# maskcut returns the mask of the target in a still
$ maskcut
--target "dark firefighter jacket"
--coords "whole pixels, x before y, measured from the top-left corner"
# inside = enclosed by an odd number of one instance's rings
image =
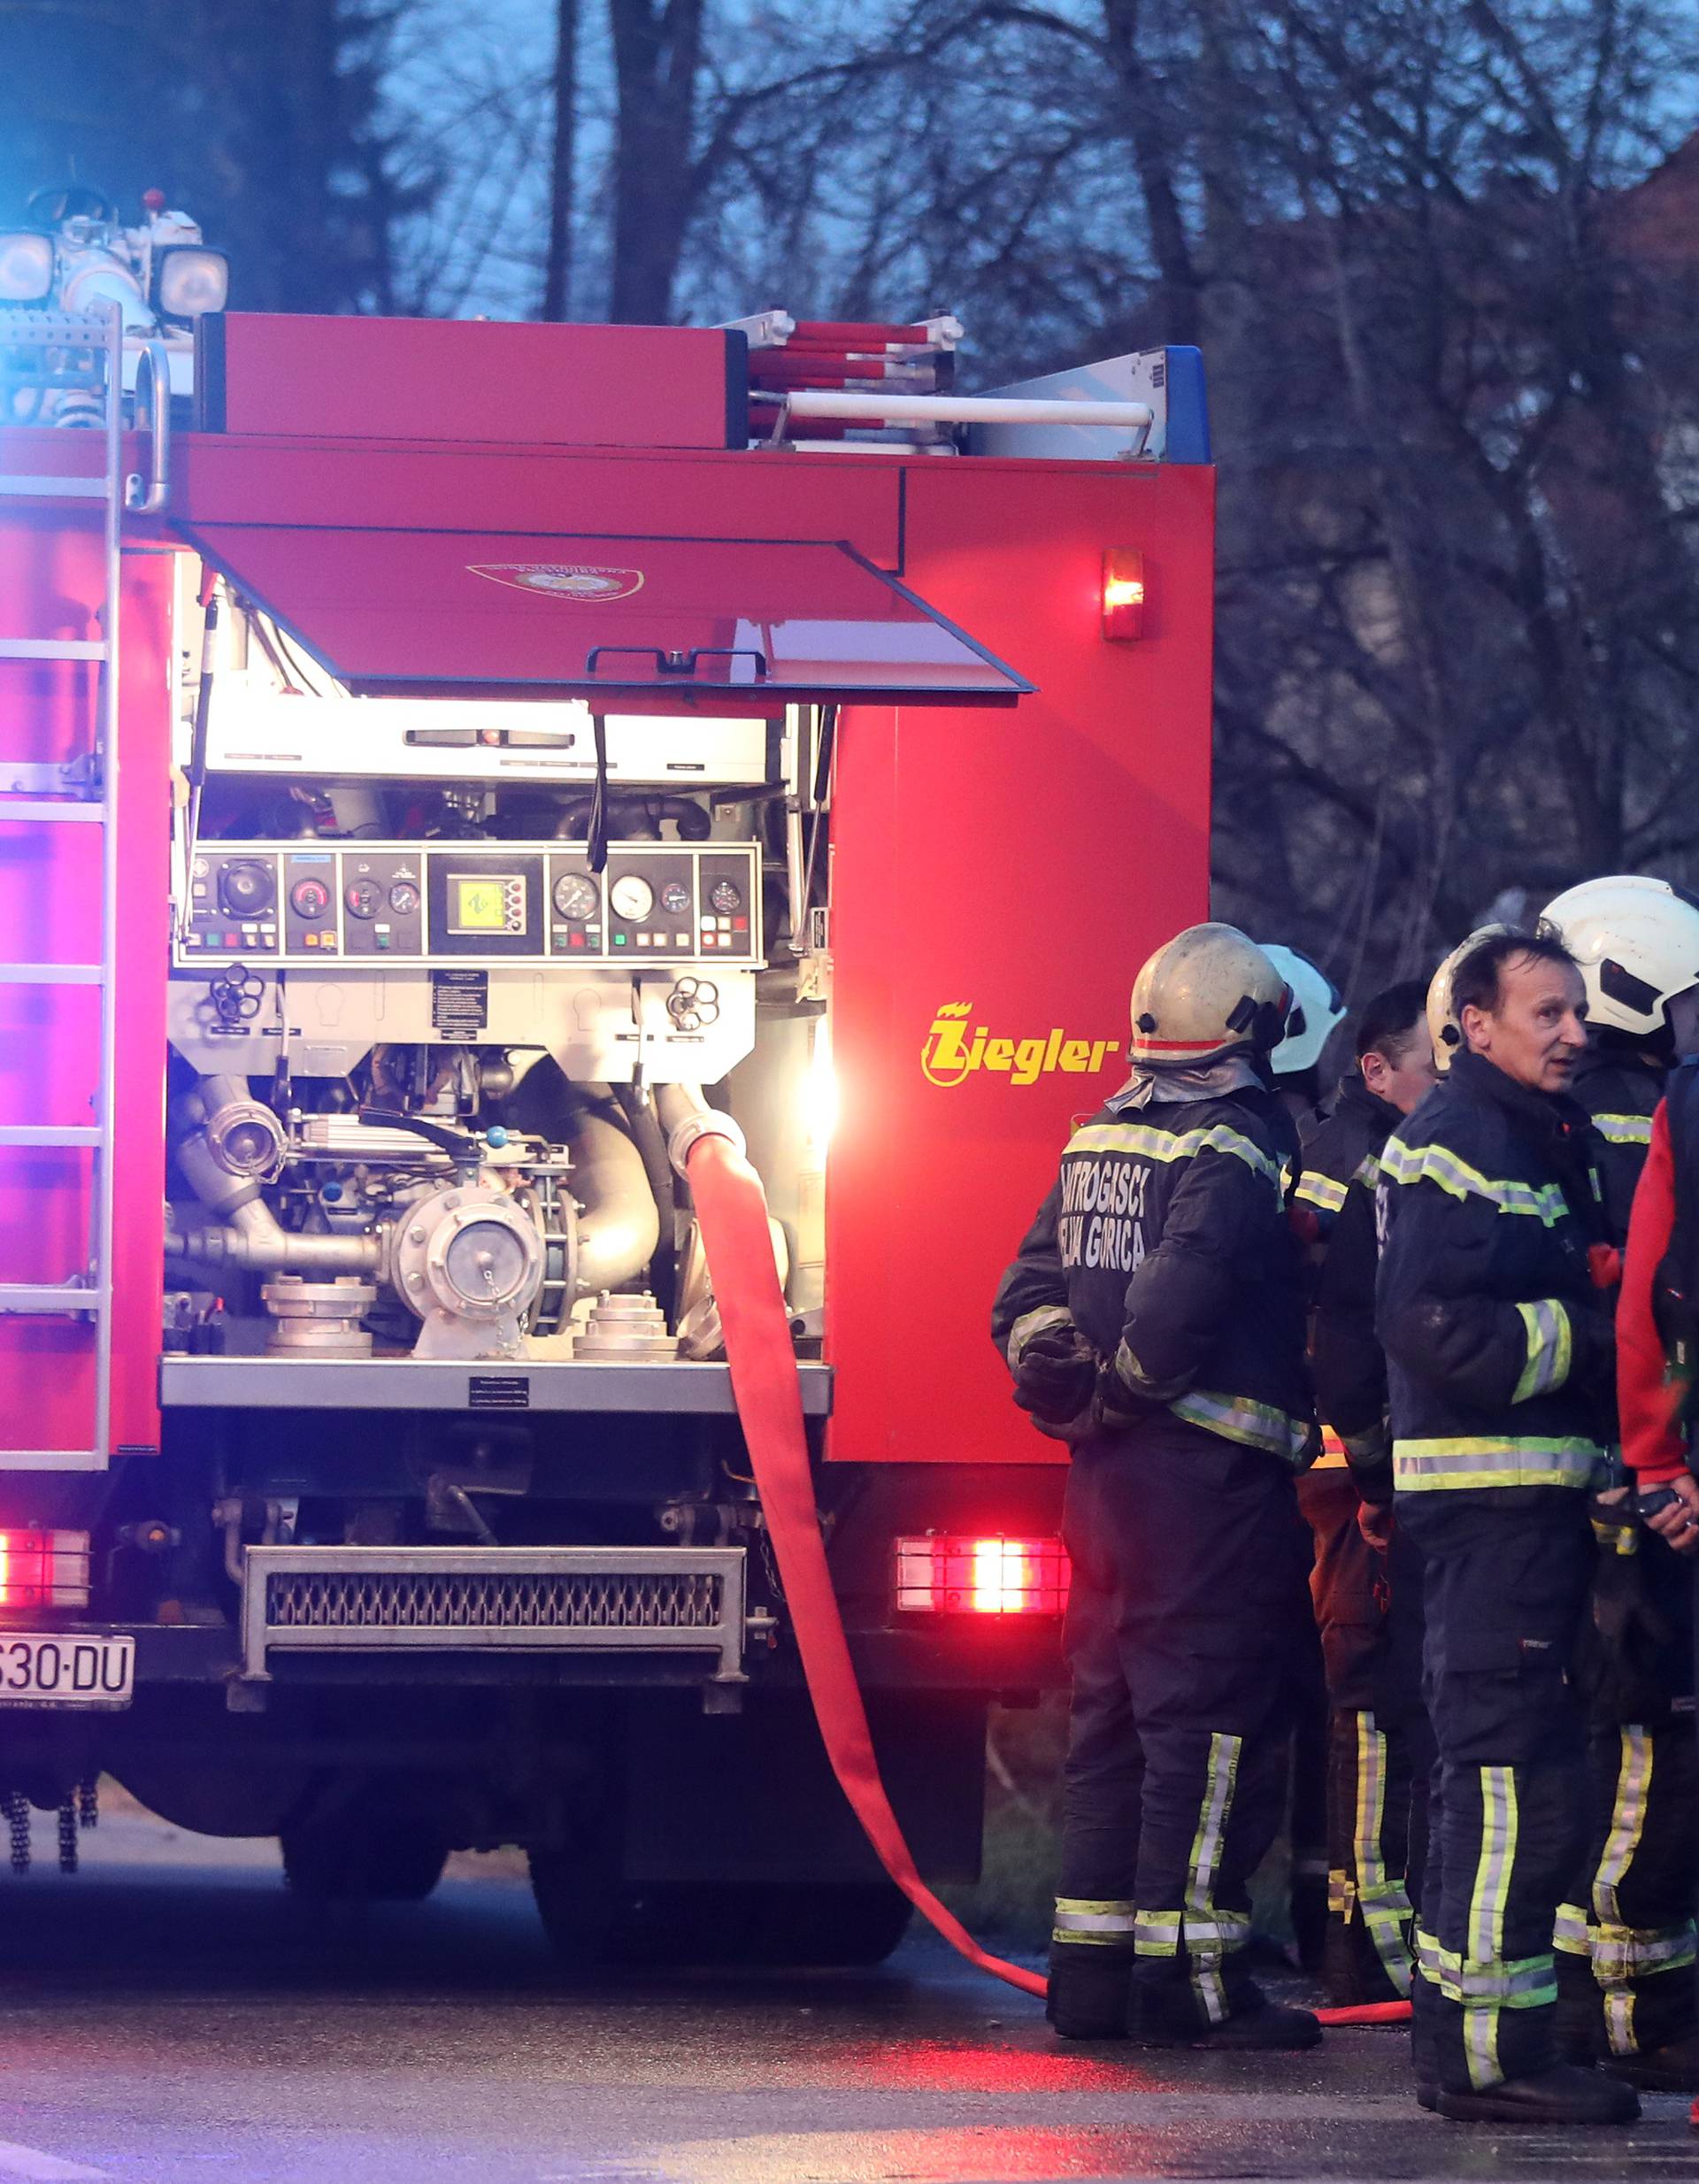
[[[1609,1242],[1619,1248],[1626,1243],[1634,1196],[1650,1143],[1652,1118],[1664,1092],[1666,1073],[1633,1052],[1603,1039],[1590,1045],[1574,1076],[1573,1096],[1587,1111],[1600,1142],[1595,1150],[1602,1186]]]
[[[1296,1247],[1287,1219],[1281,1173],[1297,1156],[1292,1124],[1274,1095],[1251,1087],[1219,1097],[1136,1107],[1119,1094],[1069,1141],[1057,1180],[1000,1285],[992,1312],[993,1336],[1014,1371],[1025,1343],[1040,1330],[1070,1319],[1129,1392],[1129,1403],[1166,1411],[1233,1442],[1267,1450],[1297,1466],[1313,1451],[1313,1425],[1303,1355],[1302,1279]]]
[[[1397,1491],[1588,1488],[1603,1467],[1609,1431],[1610,1319],[1589,1272],[1588,1247],[1603,1237],[1594,1173],[1597,1147],[1584,1111],[1571,1098],[1530,1091],[1478,1055],[1457,1057],[1446,1079],[1389,1137],[1381,1152],[1377,1207],[1383,1237],[1377,1288],[1377,1327],[1387,1356]]]
[[[1380,1150],[1400,1119],[1398,1109],[1370,1092],[1355,1068],[1342,1080],[1331,1119],[1304,1149],[1304,1173],[1295,1196],[1314,1216],[1319,1230],[1311,1324],[1311,1351],[1318,1415],[1325,1432],[1323,1463],[1327,1462],[1336,1442],[1365,1500],[1384,1504],[1393,1495],[1391,1450],[1386,1422],[1387,1381],[1385,1359],[1374,1327],[1374,1298],[1377,1257],[1375,1195]]]

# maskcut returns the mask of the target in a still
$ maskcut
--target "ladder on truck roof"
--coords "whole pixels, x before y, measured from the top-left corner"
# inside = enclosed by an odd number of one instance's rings
[[[0,822],[34,827],[79,824],[102,829],[99,961],[81,963],[0,962],[0,985],[100,988],[98,1058],[92,1123],[75,1126],[37,1123],[0,1123],[0,1148],[87,1149],[92,1162],[87,1258],[60,1282],[27,1282],[0,1278],[0,1314],[74,1317],[92,1324],[95,1350],[92,1446],[78,1450],[0,1450],[0,1465],[9,1468],[99,1469],[108,1461],[111,1445],[113,1285],[113,1170],[116,1065],[117,806],[121,519],[127,492],[122,445],[123,323],[118,307],[86,312],[10,308],[0,315],[0,344],[6,351],[78,356],[91,366],[99,388],[105,458],[101,475],[0,474],[0,499],[100,504],[104,516],[102,595],[95,613],[100,633],[96,639],[46,638],[0,630],[0,661],[96,664],[98,672],[92,740],[88,750],[68,763],[16,762],[0,756]]]

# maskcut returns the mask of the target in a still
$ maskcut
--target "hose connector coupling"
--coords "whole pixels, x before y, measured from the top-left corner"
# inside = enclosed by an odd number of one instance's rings
[[[727,1141],[740,1156],[747,1156],[747,1142],[742,1127],[731,1115],[705,1106],[683,1117],[671,1131],[667,1143],[667,1152],[671,1164],[680,1178],[686,1177],[688,1158],[696,1143],[704,1136],[717,1136]]]

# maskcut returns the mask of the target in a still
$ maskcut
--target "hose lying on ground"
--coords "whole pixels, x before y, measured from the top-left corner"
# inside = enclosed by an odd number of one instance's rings
[[[864,1705],[828,1571],[810,1464],[789,1322],[776,1272],[765,1196],[757,1172],[726,1137],[703,1134],[684,1157],[722,1325],[734,1393],[812,1704],[834,1773],[889,1877],[946,1941],[974,1965],[1036,1996],[1046,1993],[1045,1976],[999,1958],[980,1947],[920,1878],[880,1778]]]

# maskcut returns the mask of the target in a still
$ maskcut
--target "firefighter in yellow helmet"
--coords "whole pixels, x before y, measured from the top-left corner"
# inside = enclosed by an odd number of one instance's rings
[[[993,1334],[1014,1376],[1016,1398],[1041,1430],[1072,1446],[1064,1524],[1074,1573],[1065,1641],[1073,1683],[1061,1873],[1052,1947],[1049,2017],[1063,2037],[1269,2049],[1304,2048],[1319,2037],[1314,2016],[1266,2002],[1248,1974],[1249,1879],[1278,1829],[1285,1791],[1284,1663],[1309,1609],[1292,1475],[1315,1445],[1304,1370],[1301,1271],[1284,1202],[1283,1172],[1296,1155],[1295,1131],[1272,1086],[1267,1057],[1288,1019],[1288,992],[1265,956],[1235,927],[1209,923],[1185,930],[1148,960],[1134,985],[1130,1079],[1067,1144],[1057,1177],[996,1294]]]

